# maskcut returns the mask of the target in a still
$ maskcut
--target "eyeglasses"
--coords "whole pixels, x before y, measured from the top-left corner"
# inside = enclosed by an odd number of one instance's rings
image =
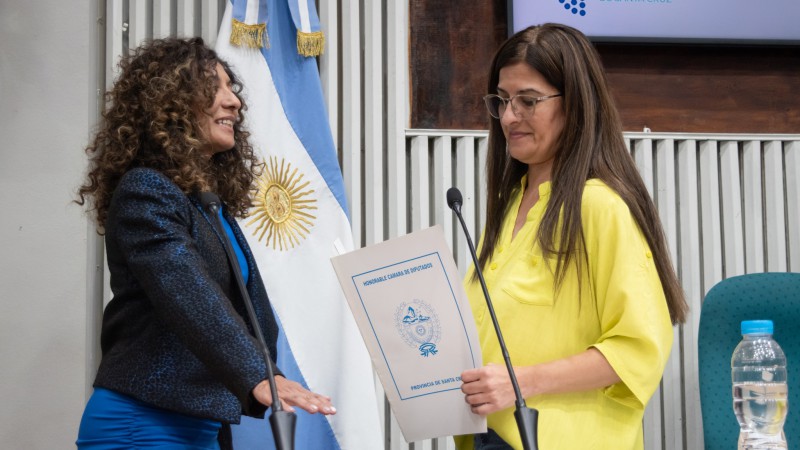
[[[493,94],[487,95],[483,97],[487,109],[490,115],[497,119],[501,119],[505,112],[508,104],[510,103],[513,111],[517,118],[525,119],[531,116],[534,112],[536,104],[541,101],[548,99],[562,96],[562,93],[538,97],[520,94],[507,98]]]

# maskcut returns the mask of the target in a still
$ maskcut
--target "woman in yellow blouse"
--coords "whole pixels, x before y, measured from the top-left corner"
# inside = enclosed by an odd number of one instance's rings
[[[520,31],[503,44],[494,57],[485,102],[491,118],[487,164],[487,223],[479,250],[479,259],[524,397],[529,405],[539,410],[539,448],[543,450],[604,449],[643,449],[642,418],[646,404],[658,386],[673,342],[673,325],[682,322],[688,309],[670,259],[657,211],[625,145],[619,116],[614,106],[599,58],[586,36],[569,26],[547,24]],[[474,413],[488,416],[489,433],[456,438],[460,449],[522,449],[514,417],[514,394],[482,292],[473,270],[469,272],[465,284],[478,328],[485,366],[462,373],[462,390]]]

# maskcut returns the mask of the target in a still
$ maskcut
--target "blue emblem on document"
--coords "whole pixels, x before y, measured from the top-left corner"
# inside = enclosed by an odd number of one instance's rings
[[[437,314],[430,305],[420,300],[415,299],[410,302],[404,302],[399,305],[396,311],[395,318],[396,328],[403,339],[409,346],[418,350],[421,356],[426,357],[436,355],[439,351],[436,346],[441,338],[441,326]]]

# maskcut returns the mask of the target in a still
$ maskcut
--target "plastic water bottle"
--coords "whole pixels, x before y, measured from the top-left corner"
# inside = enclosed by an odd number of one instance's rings
[[[754,320],[741,322],[741,331],[743,338],[734,351],[731,362],[732,371],[734,412],[740,426],[738,450],[787,449],[786,439],[783,430],[788,408],[788,399],[786,358],[782,349],[772,337],[774,323],[770,320]]]

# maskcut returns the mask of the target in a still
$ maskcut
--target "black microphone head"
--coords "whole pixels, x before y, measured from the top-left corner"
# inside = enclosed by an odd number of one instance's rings
[[[457,206],[459,207],[463,204],[463,200],[462,195],[459,189],[455,187],[451,187],[446,194],[446,198],[448,207],[452,209]]]
[[[221,203],[219,197],[215,193],[211,192],[200,192],[199,196],[201,203],[205,209],[211,208],[215,209],[219,208]]]

